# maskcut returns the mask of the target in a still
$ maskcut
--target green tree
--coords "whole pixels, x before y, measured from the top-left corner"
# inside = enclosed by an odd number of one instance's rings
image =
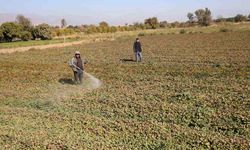
[[[3,32],[4,31],[0,30],[0,42],[2,42],[4,38]]]
[[[207,8],[203,9],[199,9],[195,11],[195,14],[199,24],[203,26],[209,26],[211,24],[212,20],[211,11]]]
[[[31,32],[27,31],[23,31],[22,33],[21,31],[21,36],[20,37],[23,41],[27,41],[32,39],[32,35]]]
[[[61,21],[61,28],[65,28],[67,25],[67,23],[65,19],[63,18]]]
[[[145,19],[144,23],[148,28],[155,29],[159,26],[158,18],[157,17],[153,17],[151,18]]]
[[[34,38],[39,38],[43,40],[51,40],[52,38],[52,31],[51,27],[47,24],[41,24],[37,26],[36,26],[32,33]]]
[[[7,23],[3,23],[0,28],[0,31],[1,29],[3,35],[4,41],[10,42],[15,38],[20,38],[20,37],[22,30],[22,26],[19,24],[12,22],[5,22]]]
[[[247,17],[241,14],[237,14],[239,15],[236,15],[234,19],[236,23],[237,22],[242,22],[247,20]]]
[[[22,25],[24,30],[29,31],[31,30],[32,26],[32,22],[30,21],[31,20],[22,15],[18,15],[16,18],[16,22],[21,25]]]

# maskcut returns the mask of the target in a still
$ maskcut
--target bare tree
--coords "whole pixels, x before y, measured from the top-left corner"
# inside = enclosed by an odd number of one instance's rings
[[[212,20],[211,11],[207,8],[203,9],[199,9],[195,11],[195,14],[199,24],[205,26],[209,26],[211,24]]]
[[[67,23],[65,19],[63,18],[61,21],[61,28],[65,28],[67,25]]]
[[[194,21],[194,14],[192,13],[188,13],[187,16],[189,20],[189,23],[193,23]]]
[[[32,26],[32,21],[31,23],[30,19],[27,18],[23,15],[17,15],[16,20],[17,23],[23,26],[24,30],[30,30]]]

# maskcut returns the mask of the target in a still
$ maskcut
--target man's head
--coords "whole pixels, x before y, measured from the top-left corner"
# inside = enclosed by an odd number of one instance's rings
[[[75,52],[75,57],[78,58],[80,58],[80,52],[78,51]]]
[[[138,38],[136,38],[136,42],[140,42],[140,39]]]

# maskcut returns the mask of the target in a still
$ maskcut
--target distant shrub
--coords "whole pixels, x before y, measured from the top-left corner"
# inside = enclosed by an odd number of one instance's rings
[[[110,28],[109,32],[113,33],[117,32],[117,28],[114,26],[110,27]]]
[[[145,36],[145,33],[139,33],[138,36]]]
[[[52,35],[55,36],[60,36],[71,35],[76,33],[76,29],[75,29],[71,27],[70,28],[66,28],[58,29],[57,28],[52,30]]]
[[[157,32],[152,32],[154,33],[150,33],[151,36],[155,35],[159,35],[158,34]]]
[[[163,21],[159,23],[159,27],[162,28],[167,28],[168,26],[168,22],[167,21]]]
[[[240,14],[236,15],[234,19],[236,23],[237,22],[242,22],[247,20],[247,16],[241,15],[243,14]]]
[[[233,31],[227,28],[222,28],[221,27],[220,32],[228,32]]]
[[[192,33],[196,34],[200,34],[204,32],[202,31],[195,31]]]
[[[185,34],[186,32],[186,30],[185,29],[181,29],[179,33],[181,34]]]

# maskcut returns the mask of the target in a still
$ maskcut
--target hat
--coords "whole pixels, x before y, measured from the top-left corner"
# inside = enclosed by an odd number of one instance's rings
[[[75,55],[80,55],[80,52],[79,51],[75,51]]]

